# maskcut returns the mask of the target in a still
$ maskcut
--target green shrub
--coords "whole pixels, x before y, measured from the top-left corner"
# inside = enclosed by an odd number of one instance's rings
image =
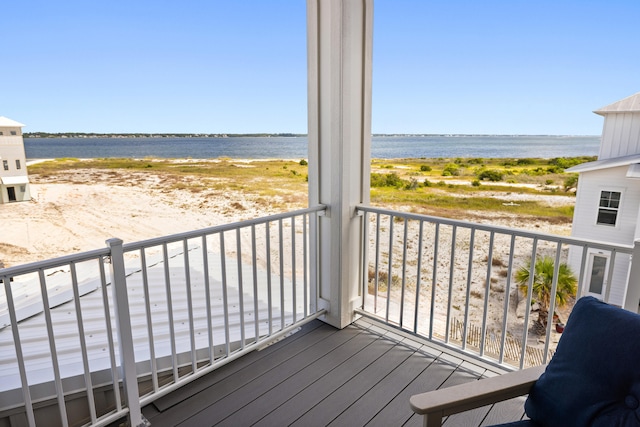
[[[479,187],[481,184],[479,180],[473,180],[471,184],[471,185],[475,187]]]
[[[565,179],[564,184],[564,191],[567,192],[573,189],[577,188],[578,182],[578,174],[572,174]]]
[[[401,179],[398,175],[394,173],[387,174],[383,174],[371,173],[371,187],[391,187],[400,188],[404,186],[408,183]]]
[[[503,179],[503,175],[500,171],[491,169],[487,169],[480,172],[477,176],[479,180],[488,180],[493,182],[497,182],[502,180]]]
[[[522,158],[517,160],[517,165],[521,165],[519,166],[525,165],[529,165],[534,164],[534,160],[529,158]]]
[[[418,181],[412,178],[409,182],[405,184],[404,188],[406,189],[404,190],[416,190],[419,185]]]
[[[453,163],[449,163],[444,167],[443,171],[442,176],[459,176],[460,174],[460,168],[457,164]]]
[[[303,166],[307,166],[308,164],[308,163],[305,159],[301,159],[303,160],[300,160],[299,165]]]
[[[432,168],[430,166],[426,165],[421,165],[420,167],[420,171],[424,172],[428,172],[432,170]]]

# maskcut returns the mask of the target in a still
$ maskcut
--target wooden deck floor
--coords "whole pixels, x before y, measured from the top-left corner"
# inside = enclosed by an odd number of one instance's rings
[[[456,357],[361,320],[341,331],[318,321],[312,322],[293,335],[260,351],[253,352],[144,407],[143,413],[153,426],[288,426],[422,426],[422,418],[412,413],[408,398],[413,394],[476,380],[496,373]],[[445,422],[445,426],[477,426],[518,420],[523,417],[523,398],[509,401],[450,417]]]

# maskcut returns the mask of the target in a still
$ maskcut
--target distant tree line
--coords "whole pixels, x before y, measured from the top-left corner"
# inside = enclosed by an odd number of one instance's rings
[[[30,132],[22,134],[24,138],[147,138],[151,137],[156,138],[175,138],[214,137],[218,138],[225,137],[302,137],[307,135],[305,134],[283,133],[248,133],[244,134],[208,133],[93,133],[71,132],[56,133],[42,132]]]

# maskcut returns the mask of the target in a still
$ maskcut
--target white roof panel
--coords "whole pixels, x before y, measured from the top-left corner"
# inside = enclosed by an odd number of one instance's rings
[[[29,181],[28,176],[24,175],[25,176],[12,176],[0,177],[1,184],[8,185],[26,184],[30,182]]]
[[[608,113],[638,112],[640,112],[640,92],[635,94],[594,111],[595,114],[604,115]]]
[[[3,116],[0,116],[0,127],[24,127],[25,125],[18,122],[10,119]]]
[[[611,158],[585,163],[566,169],[566,172],[586,172],[588,171],[604,169],[632,165],[630,164],[640,163],[640,154]]]

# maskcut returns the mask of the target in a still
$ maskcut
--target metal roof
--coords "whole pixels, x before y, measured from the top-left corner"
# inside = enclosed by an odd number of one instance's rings
[[[22,176],[10,176],[0,177],[0,182],[5,185],[27,184],[29,181],[28,176],[24,175]]]
[[[243,292],[238,288],[238,266],[234,257],[229,257],[226,265],[229,338],[232,350],[239,345],[243,318],[246,340],[255,336],[255,320],[259,323],[260,336],[269,335],[269,317],[277,327],[281,321],[288,324],[292,322],[292,314],[287,308],[281,320],[279,278],[273,273],[271,295],[273,306],[269,311],[267,300],[267,289],[261,286],[257,295],[253,295],[253,266],[242,264]],[[14,283],[16,305],[23,348],[28,364],[29,380],[35,400],[54,393],[52,363],[40,293],[36,290],[40,284]],[[72,289],[63,285],[70,273],[66,270],[47,277],[47,287],[50,291],[51,314],[61,376],[70,387],[81,386],[83,369]],[[102,285],[95,267],[77,265],[82,315],[89,363],[95,385],[108,381],[110,364]],[[147,273],[153,324],[154,348],[159,370],[170,368],[171,340],[169,322],[166,308],[167,300],[164,261],[148,263]],[[139,373],[148,373],[150,354],[142,270],[128,267],[127,280],[135,355]],[[185,291],[185,268],[180,256],[173,255],[169,269],[175,338],[175,347],[180,360],[191,348],[191,334],[188,326],[190,313]],[[8,404],[17,403],[21,400],[20,381],[11,328],[7,316],[0,316],[0,379],[0,400]],[[195,346],[199,356],[209,348],[208,338],[201,253],[194,250],[190,273],[193,297],[192,306]],[[221,271],[210,269],[211,303],[214,349],[216,356],[224,355],[225,323]],[[106,292],[112,322],[115,329],[111,288]],[[258,268],[258,283],[267,283],[267,271]],[[291,295],[286,291],[283,296],[285,306],[290,307]],[[244,317],[240,313],[240,294],[244,302]],[[292,283],[284,278],[284,288],[290,290]],[[299,314],[304,310],[299,301],[295,304]],[[256,298],[258,311],[254,312]],[[0,308],[1,313],[7,306]]]
[[[16,121],[15,121],[3,116],[0,116],[0,127],[24,127],[25,125]]]
[[[640,92],[613,103],[594,111],[594,113],[601,115],[605,115],[611,113],[638,112],[640,112]]]
[[[584,172],[631,165],[632,164],[640,163],[640,153],[632,155],[606,159],[585,163],[566,169],[566,172]]]

